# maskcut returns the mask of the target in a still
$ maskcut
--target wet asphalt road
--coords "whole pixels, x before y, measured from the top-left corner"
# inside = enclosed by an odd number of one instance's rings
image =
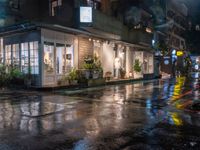
[[[123,150],[136,149],[146,150],[153,149],[175,149],[179,150],[186,149],[200,149],[200,113],[188,110],[188,107],[194,101],[199,101],[199,81],[197,80],[181,77],[176,79],[157,80],[142,82],[135,84],[125,84],[110,86],[87,89],[78,92],[67,92],[72,95],[64,95],[65,91],[61,91],[61,94],[55,94],[31,92],[25,92],[1,93],[0,99],[0,150],[65,150],[69,149],[80,150],[96,150],[125,149]]]

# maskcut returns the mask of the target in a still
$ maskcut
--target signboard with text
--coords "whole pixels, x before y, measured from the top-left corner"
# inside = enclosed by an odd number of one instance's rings
[[[92,7],[80,7],[80,23],[92,23]]]

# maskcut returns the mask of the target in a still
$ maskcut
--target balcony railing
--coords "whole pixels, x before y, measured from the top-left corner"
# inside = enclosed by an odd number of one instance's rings
[[[148,33],[145,29],[140,29],[138,30],[132,30],[129,32],[129,36],[128,36],[130,41],[133,43],[138,44],[151,46],[152,40],[153,39],[153,35],[152,33]]]

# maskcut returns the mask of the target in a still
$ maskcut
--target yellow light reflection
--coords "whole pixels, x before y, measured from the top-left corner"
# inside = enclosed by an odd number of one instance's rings
[[[174,92],[172,97],[172,101],[174,101],[180,98],[181,97],[182,87],[184,86],[185,80],[187,78],[183,77],[177,77],[176,80],[177,81],[174,87]]]
[[[183,125],[183,122],[182,121],[179,117],[177,113],[171,113],[171,116],[173,121],[175,125],[179,126]]]

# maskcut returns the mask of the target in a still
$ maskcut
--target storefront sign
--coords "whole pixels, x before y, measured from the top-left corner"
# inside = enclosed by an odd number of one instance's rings
[[[83,23],[92,23],[92,7],[80,7],[80,22]]]
[[[183,56],[184,52],[183,54],[183,51],[177,51],[176,55],[179,56]]]

